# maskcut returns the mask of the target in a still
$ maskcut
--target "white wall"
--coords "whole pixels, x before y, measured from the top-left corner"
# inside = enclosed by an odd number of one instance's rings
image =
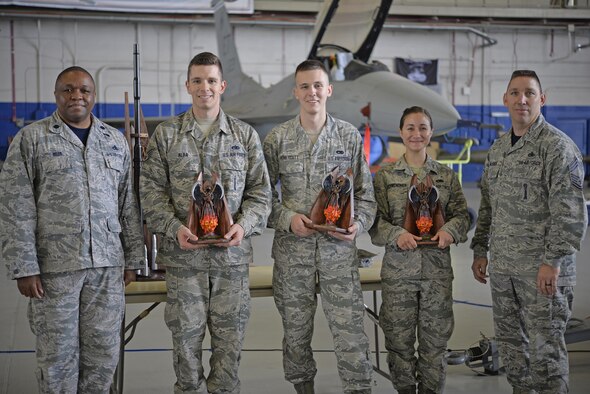
[[[176,24],[77,21],[44,19],[38,24],[36,20],[15,19],[14,23],[16,102],[52,102],[55,77],[60,70],[75,63],[88,69],[97,80],[99,101],[103,103],[122,103],[125,89],[132,95],[132,49],[136,34],[140,41],[142,101],[146,103],[190,103],[184,88],[186,66],[193,55],[204,50],[218,52],[213,24]],[[555,30],[552,39],[550,29],[490,28],[485,33],[498,41],[498,45],[473,51],[474,45],[481,45],[482,39],[462,31],[426,31],[387,29],[383,30],[372,56],[392,67],[394,57],[439,58],[439,78],[442,94],[456,105],[499,105],[509,75],[514,68],[532,68],[537,71],[548,94],[550,105],[590,105],[590,47],[573,54],[569,35],[565,30]],[[243,70],[256,80],[267,86],[292,73],[296,65],[306,57],[311,43],[311,28],[236,25],[235,36]],[[10,21],[0,18],[0,102],[11,102]],[[590,39],[588,30],[578,32],[575,43],[586,44]],[[469,87],[469,95],[463,95],[462,87]]]

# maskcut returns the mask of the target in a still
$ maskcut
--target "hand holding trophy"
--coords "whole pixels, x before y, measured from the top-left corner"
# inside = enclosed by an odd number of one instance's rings
[[[322,184],[322,189],[312,207],[310,215],[311,223],[305,226],[320,231],[333,231],[345,234],[349,233],[347,229],[352,225],[354,212],[353,203],[353,184],[352,169],[349,167],[345,174],[339,175],[340,166],[336,166],[325,177]]]
[[[194,244],[210,245],[221,244],[229,242],[224,236],[229,230],[233,222],[225,197],[223,188],[216,174],[204,177],[202,172],[200,172],[192,189],[191,201],[189,209],[188,222],[188,227],[192,233],[196,235],[199,239],[196,241],[188,241]]]
[[[427,175],[423,182],[418,183],[416,175],[413,175],[409,188],[403,227],[410,233],[421,237],[422,241],[417,241],[417,245],[437,245],[439,241],[432,241],[431,239],[445,223],[444,214],[439,199],[439,190],[432,183],[431,177]]]

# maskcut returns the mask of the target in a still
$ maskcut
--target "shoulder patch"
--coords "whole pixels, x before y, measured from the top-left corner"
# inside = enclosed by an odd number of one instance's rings
[[[575,158],[570,162],[569,166],[570,178],[572,186],[576,188],[581,190],[583,187],[583,181],[581,178],[580,173],[580,169],[581,164],[577,158]]]

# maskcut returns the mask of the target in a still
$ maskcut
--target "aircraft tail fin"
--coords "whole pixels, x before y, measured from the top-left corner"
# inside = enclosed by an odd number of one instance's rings
[[[264,88],[242,72],[241,66],[227,11],[223,0],[213,0],[212,5],[214,12],[214,18],[216,30],[218,50],[218,55],[222,62],[224,79],[228,81],[228,85],[224,93],[224,97],[232,97],[244,93],[263,89]]]

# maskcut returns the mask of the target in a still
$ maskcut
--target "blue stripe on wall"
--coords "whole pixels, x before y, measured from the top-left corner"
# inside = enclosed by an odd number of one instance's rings
[[[589,141],[590,121],[590,106],[545,106],[542,111],[546,119],[572,137],[579,147],[583,155],[590,155]],[[502,125],[505,130],[509,130],[510,122],[506,108],[502,106],[490,106],[472,105],[472,106],[456,106],[463,119],[476,121],[486,124]],[[490,128],[477,129],[462,127],[447,135],[449,143],[442,144],[442,148],[450,152],[458,152],[462,147],[451,142],[454,137],[469,137],[476,138],[480,143],[472,150],[485,150],[492,144],[497,135],[497,130]],[[5,160],[8,144],[8,137],[16,134],[20,127],[11,121],[12,103],[0,102],[0,160]],[[41,119],[52,114],[56,107],[55,103],[17,103],[16,107],[17,117],[27,123]],[[189,108],[191,104],[175,105],[174,110],[170,104],[148,104],[142,104],[144,116],[149,117],[168,117],[182,112]],[[113,118],[122,118],[124,114],[124,104],[100,104],[96,103],[93,113],[102,119]],[[484,165],[472,163],[464,166],[463,175],[464,181],[469,182],[477,181],[481,175]],[[132,102],[130,108],[130,113],[134,112]]]
[[[543,106],[542,112],[546,120],[566,133],[576,142],[583,156],[590,156],[589,136],[590,128],[590,106]],[[508,131],[511,125],[507,109],[503,106],[455,106],[463,119],[479,121],[483,124],[501,125],[504,131]],[[484,128],[480,129],[463,127],[455,130],[447,135],[451,143],[453,137],[474,138],[479,141],[479,145],[473,147],[472,151],[487,150],[497,136],[498,131],[493,128]],[[483,171],[483,164],[470,163],[463,167],[463,181],[468,182],[474,182],[479,180]],[[459,152],[462,147],[456,144],[449,143],[441,145],[443,150],[450,152]],[[590,172],[587,164],[586,173]]]
[[[17,103],[16,108],[16,116],[21,124],[16,124],[11,120],[12,114],[12,103],[0,102],[0,161],[5,159],[8,147],[8,138],[15,135],[22,126],[22,123],[27,124],[44,118],[51,115],[55,111],[56,107],[55,102],[47,103]],[[178,104],[174,106],[174,114],[172,113],[172,106],[169,104],[146,104],[142,103],[142,109],[145,117],[167,117],[175,115],[185,111],[190,107],[190,104]],[[124,118],[124,104],[99,104],[97,103],[94,108],[93,113],[101,119],[116,118]],[[130,114],[133,114],[133,103],[130,103]]]

